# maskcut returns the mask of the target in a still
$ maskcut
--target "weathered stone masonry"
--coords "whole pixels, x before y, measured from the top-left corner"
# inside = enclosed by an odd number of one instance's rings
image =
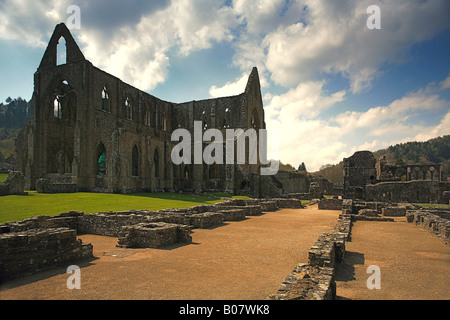
[[[261,163],[248,164],[249,146],[246,142],[245,152],[247,157],[246,164],[183,164],[175,165],[171,159],[171,152],[177,143],[170,140],[175,129],[187,129],[193,138],[195,122],[201,122],[203,131],[207,129],[218,129],[225,138],[227,129],[255,130],[259,137],[259,129],[266,129],[259,77],[256,67],[252,69],[246,86],[240,95],[180,103],[164,101],[132,86],[92,65],[84,56],[67,27],[63,23],[56,26],[34,78],[34,90],[31,102],[31,120],[19,135],[16,142],[17,158],[17,169],[23,173],[25,178],[25,189],[48,193],[81,191],[119,193],[173,191],[193,192],[216,191],[250,195],[256,197],[272,197],[284,193],[305,191],[309,184],[306,176],[297,175],[286,180],[281,172],[278,176],[282,183],[274,178],[259,175]],[[57,44],[64,37],[67,47],[65,64],[57,65]],[[202,148],[208,146],[209,142],[204,142]]]

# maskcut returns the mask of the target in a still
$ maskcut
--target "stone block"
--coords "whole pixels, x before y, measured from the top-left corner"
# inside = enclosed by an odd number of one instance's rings
[[[263,212],[270,212],[278,210],[278,208],[277,201],[260,201],[261,209]]]
[[[209,228],[223,224],[224,218],[223,214],[216,212],[207,212],[205,213],[193,214],[188,216],[189,218],[189,224],[194,228],[198,228],[202,229]]]
[[[121,233],[118,242],[118,247],[135,248],[159,248],[179,242],[186,243],[191,243],[192,239],[190,236],[190,227],[186,226],[165,223],[163,222],[157,222],[153,223],[142,223],[135,225],[122,227]]]
[[[76,231],[65,228],[51,228],[49,229],[35,229],[19,232],[11,232],[0,234],[0,282],[6,280],[33,273],[60,265],[65,264],[73,263],[79,260],[93,258],[93,248],[91,244],[84,244],[76,238]]]
[[[343,202],[342,199],[321,199],[318,204],[318,209],[321,210],[342,210],[342,206]]]
[[[379,215],[378,210],[370,209],[360,209],[358,213],[359,216],[376,217],[380,216]]]
[[[398,217],[402,216],[406,216],[406,208],[404,207],[385,207],[387,208],[382,208],[382,216]]]
[[[222,210],[217,212],[223,215],[223,221],[239,221],[245,219],[245,210],[243,209],[231,209],[227,210]]]

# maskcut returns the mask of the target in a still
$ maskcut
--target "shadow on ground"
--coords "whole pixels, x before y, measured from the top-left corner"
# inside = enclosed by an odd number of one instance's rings
[[[356,280],[355,275],[355,265],[364,265],[365,261],[364,254],[356,252],[347,251],[345,254],[344,259],[341,263],[337,263],[335,267],[335,281],[347,282]],[[351,299],[337,295],[336,300],[351,300]]]
[[[340,263],[336,264],[335,273],[335,280],[344,282],[351,281],[355,280],[355,265],[364,265],[365,261],[364,254],[356,252],[345,252],[344,261]]]
[[[94,265],[94,261],[98,259],[97,257],[87,259],[79,260],[72,263],[69,262],[63,265],[56,266],[51,266],[33,273],[4,281],[5,282],[0,282],[0,291],[15,288],[32,283],[47,279],[59,275],[67,273],[67,268],[71,265],[75,265],[82,269]]]

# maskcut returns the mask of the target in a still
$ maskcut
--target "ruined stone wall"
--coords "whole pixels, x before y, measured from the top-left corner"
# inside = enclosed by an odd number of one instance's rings
[[[257,130],[265,128],[263,103],[257,69],[253,68],[246,87],[242,94],[236,96],[187,102],[178,104],[164,101],[144,92],[97,68],[87,61],[65,25],[60,23],[55,29],[38,69],[34,76],[34,89],[32,103],[32,120],[19,135],[17,146],[19,155],[18,167],[23,169],[28,187],[34,191],[38,179],[44,178],[39,185],[40,192],[61,192],[72,191],[114,192],[118,193],[171,191],[209,191],[240,192],[240,186],[248,187],[250,195],[259,195],[258,184],[251,175],[246,186],[247,173],[258,174],[259,165],[247,164],[240,166],[241,176],[235,177],[236,165],[220,166],[216,169],[206,165],[174,165],[171,160],[171,151],[175,143],[171,141],[171,134],[175,129],[182,128],[193,134],[195,121],[201,121],[204,126],[202,130],[214,128],[221,130],[240,128]],[[67,64],[56,65],[57,45],[61,37],[65,37],[67,48]],[[47,174],[72,175],[72,183],[59,183],[57,179],[47,179]],[[98,170],[100,155],[105,155],[105,168]]]
[[[25,231],[4,233],[0,234],[0,283],[7,280],[26,274],[33,273],[37,271],[63,264],[66,265],[81,259],[93,258],[92,244],[84,244],[79,240],[76,239],[76,231],[65,228],[51,228],[49,229],[33,229]]]
[[[23,195],[25,194],[24,190],[25,184],[24,176],[22,172],[14,171],[9,173],[8,178],[4,182],[0,184],[0,196],[13,195]]]
[[[444,201],[443,192],[450,188],[450,183],[434,181],[410,181],[408,182],[386,182],[373,185],[367,185],[365,189],[365,200],[370,201],[393,202],[426,203],[440,203]]]
[[[271,300],[334,300],[336,297],[335,268],[336,264],[343,261],[345,253],[345,243],[350,237],[352,222],[351,215],[345,214],[341,214],[334,229],[331,233],[322,233],[308,253],[308,264],[301,263],[297,265],[289,275],[285,279],[276,293],[267,298]]]
[[[299,193],[306,193],[309,191],[310,179],[306,175],[298,173],[285,171],[279,171],[274,177],[280,182],[282,186],[282,190],[284,194]]]
[[[364,199],[364,187],[369,184],[376,182],[376,177],[377,173],[375,167],[376,161],[372,153],[368,151],[361,151],[356,153],[352,156],[344,159],[344,187],[343,185],[344,198],[353,199]]]
[[[165,223],[163,222],[155,222],[153,223],[142,223],[131,226],[125,226],[121,228],[121,232],[118,241],[118,247],[133,248],[158,248],[177,243],[192,243],[192,238],[190,235],[191,231],[191,227],[182,225]]]
[[[71,211],[53,217],[49,216],[38,216],[27,219],[21,221],[13,222],[8,222],[0,225],[0,234],[12,232],[21,232],[36,229],[63,228],[67,228],[77,230],[78,228],[78,218],[83,215],[83,212]]]
[[[319,203],[318,204],[318,209],[321,210],[342,210],[342,206],[343,200],[341,199],[320,199]]]
[[[450,220],[436,214],[432,210],[430,211],[422,209],[423,210],[411,210],[406,213],[407,221],[421,227],[431,233],[435,235],[446,243],[450,245]],[[446,214],[450,215],[450,211],[448,209]]]

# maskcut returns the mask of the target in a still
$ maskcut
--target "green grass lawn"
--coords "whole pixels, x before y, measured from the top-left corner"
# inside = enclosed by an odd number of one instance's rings
[[[228,198],[239,199],[251,199],[250,197],[244,196],[235,196],[229,193],[223,192],[207,192],[204,194],[212,195],[212,196]]]
[[[153,211],[170,208],[186,208],[202,204],[212,204],[223,201],[206,197],[194,196],[182,194],[170,193],[144,193],[123,195],[123,194],[78,193],[64,194],[45,194],[33,192],[28,192],[28,196],[8,196],[0,197],[0,223],[23,220],[31,217],[43,215],[54,216],[64,212],[73,211],[81,211],[87,213],[93,213],[113,211],[136,210],[148,210]]]
[[[8,174],[0,174],[0,184],[4,182],[8,178]]]

